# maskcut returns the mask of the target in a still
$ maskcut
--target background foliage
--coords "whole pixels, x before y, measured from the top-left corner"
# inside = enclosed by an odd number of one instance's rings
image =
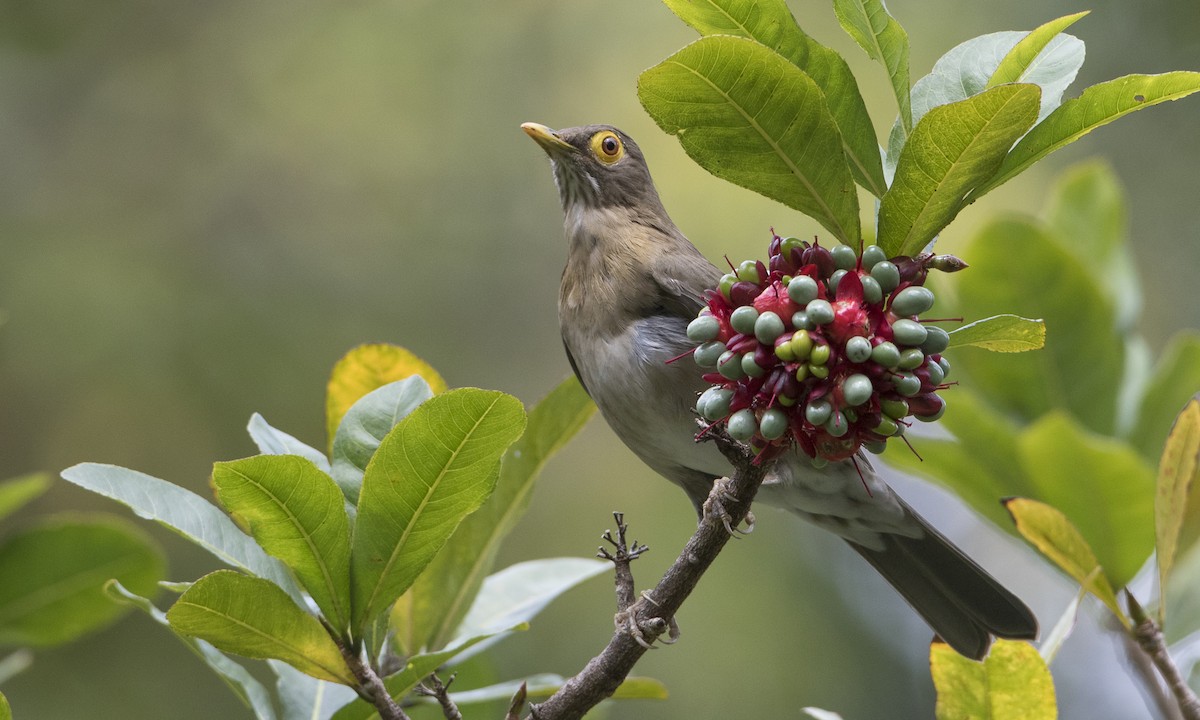
[[[0,310],[0,478],[92,460],[134,467],[205,493],[212,460],[251,454],[240,424],[257,409],[314,445],[323,437],[322,388],[331,364],[348,348],[366,340],[398,342],[421,354],[454,385],[494,386],[532,403],[569,373],[557,337],[554,301],[563,255],[557,202],[541,155],[516,128],[525,119],[561,126],[612,121],[640,140],[673,218],[710,257],[758,255],[771,225],[798,236],[822,231],[814,221],[707,176],[640,109],[632,80],[694,36],[665,7],[639,2],[513,0],[457,5],[421,0],[320,7],[280,3],[150,3],[131,0],[98,6],[63,1],[7,4],[0,12],[0,158]],[[752,541],[737,544],[682,615],[685,651],[653,653],[638,671],[666,681],[674,694],[669,704],[622,705],[624,718],[788,713],[807,703],[855,717],[928,716],[933,705],[923,625],[860,563],[830,539],[767,512]],[[1133,253],[1146,285],[1141,331],[1156,356],[1174,329],[1200,326],[1200,311],[1187,294],[1200,261],[1193,207],[1195,103],[1169,104],[1099,131],[963,212],[942,248],[956,252],[997,209],[1036,213],[1055,167],[1101,152],[1127,187]],[[181,647],[141,615],[80,644],[36,655],[37,666],[3,688],[22,717],[66,716],[83,697],[97,717],[154,717],[168,704],[181,718],[237,714],[235,700]],[[501,553],[501,562],[590,551],[612,508],[625,509],[637,536],[654,548],[637,572],[644,579],[661,570],[693,521],[683,496],[636,462],[596,421],[551,464],[528,514]],[[964,39],[999,29],[1027,29],[1068,11],[1095,10],[1070,30],[1092,49],[1076,89],[1128,73],[1196,69],[1200,10],[1185,1],[1045,5],[1025,0],[1005,4],[890,3],[913,41],[912,76],[921,77],[937,56]],[[1057,617],[1073,590],[1021,544],[988,529],[939,491],[900,478],[905,495],[1049,619]],[[608,637],[611,597],[593,587],[577,591],[533,628],[496,651],[511,676],[534,671],[572,672]],[[1062,717],[1149,717],[1109,643],[1084,629],[1063,650],[1054,668]],[[841,31],[827,2],[792,2],[804,28],[848,57],[874,117],[889,118],[895,101],[886,78]],[[202,554],[152,527],[172,558],[171,578],[191,578],[214,568]],[[58,483],[31,511],[113,507]],[[731,647],[699,630],[709,617],[723,617],[740,641]],[[717,673],[744,691],[719,698],[704,690]]]

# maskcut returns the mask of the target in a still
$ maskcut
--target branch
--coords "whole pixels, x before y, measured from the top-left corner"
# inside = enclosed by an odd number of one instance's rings
[[[416,688],[417,694],[435,698],[442,710],[443,715],[446,720],[463,720],[463,716],[454,701],[449,696],[448,688],[455,678],[453,674],[444,685],[435,674],[431,674],[425,681]]]
[[[717,480],[705,506],[716,510],[705,512],[694,535],[689,540],[676,560],[648,596],[649,602],[639,602],[630,607],[631,621],[644,632],[645,647],[626,628],[619,628],[603,651],[591,660],[579,674],[569,680],[548,700],[530,709],[533,720],[577,720],[593,707],[613,694],[654,640],[671,626],[672,619],[732,535],[727,527],[736,527],[746,518],[755,495],[769,466],[769,462],[754,465],[753,458],[743,446],[723,436],[710,432],[720,449],[734,466],[732,478]]]
[[[1128,591],[1126,597],[1131,615],[1136,623],[1132,631],[1133,637],[1146,655],[1151,660],[1174,697],[1185,720],[1200,720],[1200,701],[1182,676],[1169,654],[1160,628],[1144,611]]]
[[[362,699],[375,706],[382,720],[411,720],[391,697],[379,676],[362,658],[360,653],[355,650],[341,639],[322,618],[322,623],[333,638],[351,672],[358,684],[354,689]]]

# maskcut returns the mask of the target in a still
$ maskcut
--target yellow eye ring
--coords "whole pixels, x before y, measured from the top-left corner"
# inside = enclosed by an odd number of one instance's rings
[[[603,163],[610,164],[617,162],[625,155],[625,149],[623,143],[617,134],[608,130],[595,133],[592,137],[590,145],[594,156]]]

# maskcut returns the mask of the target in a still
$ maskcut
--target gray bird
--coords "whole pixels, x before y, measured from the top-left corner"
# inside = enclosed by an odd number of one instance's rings
[[[533,122],[521,127],[548,154],[561,201],[569,252],[559,294],[559,322],[569,364],[615,434],[647,465],[683,489],[699,514],[715,480],[729,473],[729,464],[712,443],[694,442],[696,395],[708,386],[690,357],[668,363],[692,348],[685,328],[703,306],[702,292],[716,286],[721,274],[684,236],[669,217],[657,193],[641,150],[629,136],[611,126],[597,125],[555,131]],[[848,459],[817,470],[800,450],[776,460],[756,499],[795,514],[843,538],[899,591],[940,637],[961,654],[978,659],[985,655],[993,637],[1034,639],[1038,625],[1030,609],[922,519],[859,457],[857,470]]]

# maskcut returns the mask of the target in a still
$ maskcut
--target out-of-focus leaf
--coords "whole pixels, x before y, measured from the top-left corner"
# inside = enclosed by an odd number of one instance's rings
[[[240,530],[224,512],[198,495],[184,488],[136,471],[116,466],[94,463],[82,463],[63,470],[61,476],[70,482],[126,505],[140,517],[160,523],[207,550],[224,562],[269,580],[283,589],[298,603],[304,603],[303,594],[283,563],[267,554],[254,540]]]
[[[217,497],[227,510],[247,524],[252,535],[266,551],[289,566],[313,598],[330,624],[340,631],[348,627],[350,612],[350,530],[342,493],[330,478],[308,459],[295,455],[259,455],[241,460],[215,463],[212,479]]]
[[[1001,84],[1026,81],[1026,77],[1034,73],[1041,64],[1038,59],[1051,40],[1068,27],[1089,14],[1090,10],[1058,18],[1046,23],[1027,34],[1005,55],[988,81],[988,87],[993,87]],[[1073,78],[1078,67],[1069,74]]]
[[[1039,649],[1039,653],[1047,665],[1051,664],[1060,649],[1073,630],[1078,618],[1079,607],[1083,599],[1088,594],[1087,585],[1094,583],[1094,578],[1089,577],[1072,599],[1051,629],[1042,640]],[[1101,569],[1097,566],[1096,575],[1101,575]]]
[[[1196,393],[1180,413],[1167,438],[1158,469],[1155,506],[1156,551],[1162,597],[1159,604],[1159,623],[1165,624],[1167,597],[1166,591],[1177,554],[1186,553],[1194,544],[1200,532],[1200,393]]]
[[[417,374],[424,379],[434,394],[442,392],[447,388],[446,382],[428,363],[402,347],[386,344],[366,344],[355,348],[342,357],[332,370],[327,389],[326,410],[326,422],[327,436],[331,448],[338,427],[344,415],[355,402],[372,390]]]
[[[950,341],[948,349],[967,346],[973,346],[998,352],[1012,353],[1040,349],[1045,345],[1045,326],[1042,320],[1025,318],[1010,314],[1002,314],[976,321],[950,331]]]
[[[638,77],[638,96],[645,109],[663,130],[678,137],[687,154],[712,174],[776,200],[816,219],[843,243],[857,247],[860,236],[858,198],[842,146],[842,138],[820,87],[805,73],[778,54],[750,39],[726,36],[708,36],[694,42]]]
[[[1065,414],[1053,412],[1024,430],[1018,440],[1018,453],[1024,472],[1036,489],[1031,496],[1063,512],[1090,546],[1113,586],[1118,588],[1127,584],[1149,557],[1154,545],[1154,470],[1125,443],[1087,432]]]
[[[300,441],[293,436],[273,427],[258,413],[254,413],[249,421],[247,429],[249,434],[261,453],[271,455],[297,455],[308,459],[324,473],[329,474],[331,470],[329,458],[322,452]]]
[[[1117,602],[1115,592],[1091,548],[1079,532],[1061,512],[1047,504],[1025,498],[1011,498],[1004,503],[1012,518],[1018,532],[1056,565],[1104,603],[1117,617],[1126,622],[1125,618]]]
[[[329,720],[339,708],[353,701],[357,696],[352,688],[318,679],[300,672],[288,664],[278,660],[268,659],[267,663],[278,677],[276,687],[284,720]]]
[[[232,570],[218,570],[197,580],[166,613],[171,628],[182,635],[205,640],[221,650],[250,658],[283,660],[303,672],[318,678],[350,685],[354,681],[337,647],[317,619],[300,608],[279,587],[264,579],[247,576]]]
[[[881,196],[886,189],[877,138],[856,81],[845,60],[835,51],[813,40],[798,26],[783,0],[710,0],[700,3],[689,0],[664,0],[665,4],[685,22],[703,35],[732,35],[750,38],[773,50],[810,76],[823,92],[842,137],[845,152],[855,179],[874,195]]]
[[[993,88],[964,100],[932,109],[917,124],[899,157],[893,182],[880,202],[878,243],[889,256],[917,254],[959,213],[967,192],[992,175],[1015,140],[1028,130],[1036,118],[1040,95],[1039,87],[1031,84],[1015,84]]]
[[[12,720],[12,714],[10,705],[3,693],[0,693],[0,720]]]
[[[521,679],[503,682],[481,688],[451,693],[451,698],[460,706],[500,700],[507,700],[513,697],[522,684],[526,684],[526,697],[530,700],[544,699],[549,697],[559,690],[566,680],[561,676],[553,674],[538,674]],[[625,679],[610,698],[615,700],[628,699],[642,699],[665,700],[668,696],[667,688],[660,681],[650,678],[634,676]],[[431,698],[423,702],[432,702]]]
[[[4,518],[29,502],[43,494],[48,489],[50,482],[50,475],[43,473],[33,473],[10,479],[0,483],[0,519]]]
[[[465,387],[433,397],[403,419],[383,440],[365,471],[353,541],[353,627],[357,632],[405,592],[465,517],[478,508],[494,489],[495,467],[506,449],[524,430],[526,413],[518,400],[502,393]]]
[[[931,674],[938,695],[935,710],[936,720],[1054,720],[1057,716],[1054,686],[1049,670],[1034,647],[1030,643],[1000,639],[996,641],[986,659],[980,662],[964,658],[941,641],[933,642],[930,651]]]
[[[332,450],[332,476],[351,505],[357,504],[364,471],[382,440],[400,420],[434,394],[424,377],[414,376],[376,388],[359,398],[343,416],[334,436]]]
[[[151,593],[166,567],[158,546],[138,527],[117,518],[79,516],[53,518],[5,539],[0,547],[0,643],[39,646],[58,645],[104,626],[122,614],[123,609],[104,596],[103,587],[108,580],[115,578],[142,592]]]
[[[186,646],[205,662],[218,676],[254,713],[256,720],[272,720],[276,717],[270,694],[245,668],[205,641],[172,633]],[[113,601],[137,608],[165,627],[170,627],[166,615],[147,598],[132,592],[113,579],[105,585],[104,591]]]
[[[20,648],[0,658],[0,684],[6,683],[8,680],[29,668],[33,662],[33,652],[28,648]]]
[[[1142,398],[1137,420],[1128,439],[1147,459],[1156,462],[1161,454],[1164,442],[1178,411],[1200,387],[1200,332],[1189,330],[1177,334],[1172,338],[1155,369]]]
[[[814,707],[807,707],[802,710],[808,715],[816,720],[842,720],[842,716],[837,713],[830,711]]]
[[[972,193],[971,202],[1007,181],[1050,153],[1075,141],[1093,130],[1130,113],[1170,100],[1177,100],[1200,90],[1200,72],[1178,71],[1156,75],[1130,75],[1089,87],[1077,98],[1064,102],[1031,130],[1011,151],[995,175]]]
[[[986,353],[959,353],[952,358],[955,370],[968,374],[972,387],[998,408],[1028,423],[1056,408],[1068,410],[1088,428],[1107,434],[1113,433],[1118,390],[1123,374],[1122,340],[1114,328],[1112,305],[1077,259],[1053,241],[1039,224],[1013,217],[992,222],[973,238],[963,254],[971,259],[971,269],[957,281],[958,311],[965,317],[984,317],[1000,312],[1045,319],[1046,346],[1038,352],[1009,355]]]
[[[515,526],[528,506],[536,479],[545,463],[580,430],[597,409],[573,374],[530,410],[525,433],[509,447],[501,461],[495,491],[480,509],[466,518],[405,596],[394,607],[391,616],[395,639],[406,654],[445,647],[475,599],[485,578],[492,570],[502,541]]]
[[[908,37],[902,26],[888,12],[882,0],[834,0],[834,9],[841,26],[859,45],[870,58],[883,64],[887,71],[899,111],[899,123],[906,135],[912,129],[913,121],[911,110]]]

